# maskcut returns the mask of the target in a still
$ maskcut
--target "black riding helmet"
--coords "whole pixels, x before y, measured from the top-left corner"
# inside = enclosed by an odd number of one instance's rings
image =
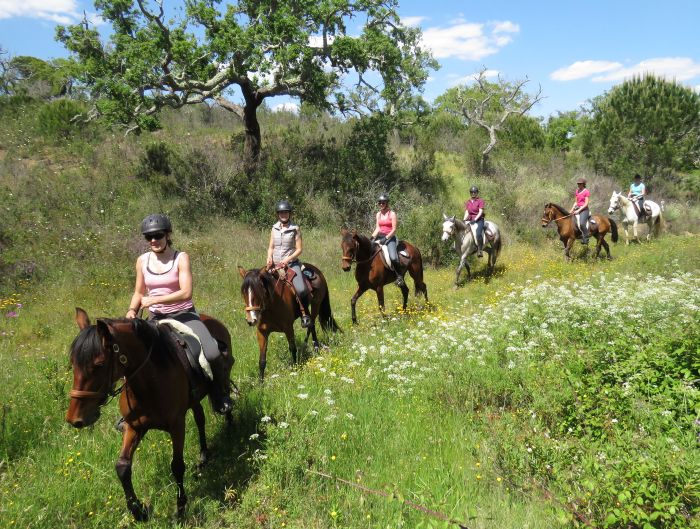
[[[378,203],[380,202],[384,202],[389,203],[389,198],[387,194],[383,193],[378,197],[377,201]]]
[[[472,186],[470,189],[470,193],[478,193],[479,191],[478,187],[476,186]]]
[[[172,225],[170,219],[166,215],[160,214],[150,214],[141,222],[141,230],[142,234],[145,234],[157,232],[165,232],[169,233],[172,232]]]
[[[284,212],[288,212],[292,213],[293,209],[292,205],[286,200],[281,200],[277,203],[276,208],[276,213]]]

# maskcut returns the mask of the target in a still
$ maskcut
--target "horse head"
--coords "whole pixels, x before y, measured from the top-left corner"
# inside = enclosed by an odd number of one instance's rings
[[[541,221],[541,227],[546,228],[552,221],[556,219],[556,209],[553,203],[545,203],[543,215]]]
[[[449,217],[443,214],[443,223],[442,228],[443,232],[441,238],[442,241],[444,242],[448,241],[450,237],[454,234],[456,225],[456,216]]]
[[[619,192],[613,191],[612,196],[611,196],[609,205],[608,214],[610,214],[614,213],[614,211],[620,207],[620,199],[623,193]]]
[[[264,268],[260,269],[253,269],[247,271],[239,265],[238,270],[243,282],[241,286],[241,293],[245,306],[245,314],[246,320],[249,326],[257,325],[262,312],[266,306],[267,288],[266,284],[268,275]]]
[[[341,228],[341,247],[342,253],[341,266],[342,270],[346,272],[350,271],[352,262],[356,259],[356,255],[358,244],[356,239],[357,235],[356,229],[349,230],[345,228]]]
[[[105,404],[109,396],[114,396],[112,389],[115,381],[123,375],[123,368],[128,362],[126,356],[120,352],[120,345],[117,341],[111,320],[100,319],[93,325],[85,311],[77,307],[75,319],[80,331],[70,347],[70,357],[74,376],[73,387],[70,393],[70,403],[65,418],[73,427],[80,428],[94,424],[99,419],[101,406]]]

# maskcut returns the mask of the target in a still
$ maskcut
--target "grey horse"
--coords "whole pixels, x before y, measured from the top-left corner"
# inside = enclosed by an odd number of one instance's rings
[[[454,286],[457,288],[460,274],[463,268],[466,267],[468,278],[469,281],[471,277],[470,267],[467,262],[467,257],[477,252],[477,247],[473,232],[468,223],[458,219],[454,216],[449,217],[443,214],[443,226],[442,241],[447,242],[452,236],[454,239],[454,247],[457,253],[461,256],[459,265],[456,270]],[[487,270],[489,275],[494,271],[495,264],[500,252],[502,243],[501,235],[498,227],[495,223],[488,221],[484,221],[484,232],[493,236],[487,239],[483,249],[488,255]]]

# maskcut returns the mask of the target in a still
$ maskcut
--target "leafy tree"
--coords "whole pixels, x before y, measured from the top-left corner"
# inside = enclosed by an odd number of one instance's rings
[[[583,152],[593,158],[597,170],[622,177],[638,172],[649,177],[666,175],[675,170],[686,170],[697,168],[700,160],[700,96],[691,89],[673,81],[669,81],[650,75],[630,79],[615,87],[607,94],[591,102],[590,118],[586,122],[586,137]]]
[[[578,111],[570,111],[568,112],[559,112],[557,116],[550,116],[545,127],[545,142],[546,146],[554,150],[563,152],[568,151],[571,147],[572,141],[576,136],[581,123]]]
[[[487,81],[486,76],[487,69],[483,68],[475,78],[475,83],[470,86],[460,86],[449,90],[444,94],[436,99],[437,109],[461,114],[468,126],[476,125],[488,134],[488,143],[481,151],[480,168],[481,172],[486,172],[490,155],[498,141],[498,132],[506,129],[509,122],[514,127],[527,127],[528,123],[518,121],[514,119],[527,113],[542,97],[540,88],[534,96],[524,92],[523,87],[530,81],[527,79],[511,83],[504,80],[499,77],[496,83]]]
[[[428,69],[438,65],[420,44],[420,30],[402,26],[396,12],[397,0],[239,0],[220,7],[222,0],[187,0],[184,11],[167,19],[162,0],[96,0],[97,13],[112,25],[109,43],[102,42],[98,31],[86,23],[57,29],[57,38],[80,59],[86,70],[85,80],[97,98],[96,110],[114,122],[131,125],[129,130],[152,129],[158,127],[157,114],[164,107],[176,108],[213,99],[242,118],[245,130],[245,157],[250,162],[256,162],[260,151],[261,134],[256,112],[266,98],[284,95],[295,96],[318,107],[346,112],[383,108],[392,114],[425,83]],[[240,90],[243,100],[240,106],[222,97],[231,87]],[[360,29],[349,28],[348,23],[361,18],[365,21]],[[350,77],[354,82],[354,90],[346,88]]]
[[[71,60],[63,59],[58,59],[47,61],[31,56],[16,56],[16,57],[0,60],[0,93],[8,95],[23,95],[35,97],[39,99],[49,99],[53,97],[67,96],[72,93],[75,79],[78,73],[76,65]]]

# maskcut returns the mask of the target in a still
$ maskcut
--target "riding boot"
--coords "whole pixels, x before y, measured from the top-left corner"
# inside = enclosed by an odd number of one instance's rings
[[[210,401],[215,412],[223,414],[231,411],[233,404],[230,396],[231,390],[231,385],[228,371],[225,364],[225,358],[220,354],[215,360],[208,360],[212,370],[213,380],[210,385]]]
[[[310,315],[308,295],[303,295],[305,296],[300,296],[300,300],[303,307],[303,312],[301,318],[301,324],[302,328],[307,328],[311,326],[312,322]]]
[[[400,287],[405,285],[403,274],[401,271],[400,263],[398,259],[394,261],[392,261],[392,265],[396,274],[397,278],[396,276],[395,284]]]
[[[484,241],[480,240],[477,243],[477,257],[482,257],[483,255],[483,242]]]

